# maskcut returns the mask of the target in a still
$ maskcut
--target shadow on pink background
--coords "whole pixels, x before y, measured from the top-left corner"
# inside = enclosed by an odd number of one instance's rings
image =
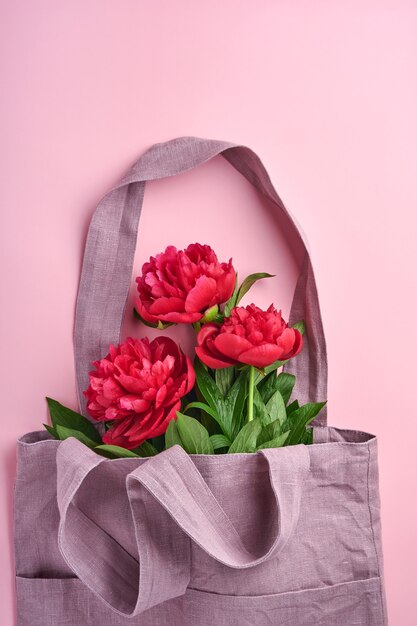
[[[14,612],[11,510],[16,438],[25,432],[38,429],[46,419],[45,394],[76,408],[72,345],[73,314],[86,228],[96,203],[151,143],[187,134],[246,143],[262,157],[277,190],[307,235],[317,278],[329,351],[329,423],[378,433],[383,533],[389,615],[392,626],[414,626],[417,622],[414,564],[417,558],[415,487],[417,481],[415,383],[416,232],[417,58],[417,4],[413,1],[315,2],[215,0],[209,3],[152,0],[101,0],[62,2],[0,2],[1,123],[2,153],[0,172],[2,315],[2,355],[1,520],[0,625],[14,625]],[[212,244],[221,259],[232,257],[242,274],[265,270],[277,276],[256,286],[246,300],[266,306],[273,300],[287,315],[298,265],[277,219],[240,175],[220,158],[178,178],[148,184],[140,226],[135,268],[138,273],[144,260],[170,243],[182,247],[195,240]],[[132,323],[129,306],[124,333],[144,334],[144,329]],[[184,329],[176,328],[176,336],[187,345]]]

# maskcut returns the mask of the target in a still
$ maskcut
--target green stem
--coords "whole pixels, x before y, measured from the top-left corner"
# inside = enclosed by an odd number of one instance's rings
[[[253,400],[254,392],[255,366],[250,366],[249,375],[249,384],[248,407],[248,422],[252,421],[253,419],[253,412],[254,404]]]

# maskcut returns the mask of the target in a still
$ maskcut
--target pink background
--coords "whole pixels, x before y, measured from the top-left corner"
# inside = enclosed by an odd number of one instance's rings
[[[87,225],[97,201],[150,144],[185,134],[239,141],[253,148],[262,158],[281,196],[306,231],[315,265],[328,344],[330,368],[329,411],[331,424],[378,433],[386,577],[390,625],[413,626],[417,623],[415,583],[416,543],[417,426],[415,402],[416,294],[415,274],[417,102],[417,2],[409,0],[340,1],[214,0],[210,2],[137,0],[2,1],[1,6],[1,204],[2,352],[1,521],[0,624],[14,624],[13,570],[11,512],[16,438],[24,432],[39,429],[46,418],[45,394],[76,407],[72,347],[72,324],[82,249]],[[212,244],[222,259],[232,256],[241,273],[266,270],[278,275],[253,289],[250,299],[267,306],[272,300],[287,313],[295,277],[295,263],[276,221],[243,179],[221,158],[176,179],[147,186],[135,269],[170,242],[180,247],[196,239]]]

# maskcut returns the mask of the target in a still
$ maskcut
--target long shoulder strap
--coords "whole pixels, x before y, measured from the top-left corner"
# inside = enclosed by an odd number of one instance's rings
[[[303,247],[305,254],[295,291],[289,319],[290,324],[303,319],[306,325],[303,350],[297,358],[289,361],[285,369],[297,376],[295,393],[300,402],[324,400],[327,396],[327,368],[326,347],[315,280],[309,254],[301,235],[294,222],[274,188],[268,175],[258,156],[248,148],[226,142],[192,137],[182,137],[167,142],[154,145],[135,162],[130,171],[100,202],[92,218],[87,238],[77,300],[74,334],[75,362],[78,392],[81,411],[86,414],[83,392],[89,385],[88,374],[92,362],[107,355],[110,343],[119,343],[121,325],[131,282],[138,227],[146,181],[173,176],[190,170],[221,154],[230,163],[262,194],[272,201],[284,217],[288,228]],[[326,411],[324,409],[314,423],[326,426]]]

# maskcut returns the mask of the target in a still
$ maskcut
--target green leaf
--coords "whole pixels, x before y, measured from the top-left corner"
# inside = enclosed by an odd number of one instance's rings
[[[243,410],[247,393],[247,380],[248,368],[239,372],[235,380],[225,396],[201,361],[196,356],[195,363],[195,368],[197,380],[197,387],[199,391],[208,404],[211,410],[209,411],[204,407],[195,403],[190,403],[189,407],[193,405],[209,413],[218,424],[223,434],[231,441],[233,440],[240,428],[243,416]],[[218,378],[223,388],[230,384],[229,374],[225,374],[223,378]],[[216,370],[215,377],[217,372],[222,370]],[[235,368],[227,368],[232,370]]]
[[[212,408],[216,409],[222,400],[222,396],[215,382],[203,364],[198,357],[195,357],[194,366],[198,386],[204,398]]]
[[[290,398],[297,378],[293,375],[285,372],[281,372],[277,377],[277,388],[280,392],[284,400],[284,403],[287,405]]]
[[[231,439],[235,438],[241,428],[244,417],[244,407],[248,391],[247,388],[247,384],[248,370],[243,370],[238,376],[226,396],[222,409],[222,422],[226,425],[232,436]]]
[[[231,387],[233,383],[234,379],[235,367],[225,367],[227,368],[215,369],[215,380],[216,384],[224,398],[227,394]]]
[[[175,445],[179,445],[184,448],[182,441],[178,431],[176,419],[172,419],[169,423],[168,427],[165,433],[165,445],[166,449],[167,449]]]
[[[212,444],[214,450],[220,449],[223,448],[228,448],[231,444],[230,440],[225,436],[220,434],[216,434],[209,437]]]
[[[214,412],[210,414],[217,422],[225,435],[230,438],[232,437],[231,429],[232,417],[231,413],[227,409],[222,394],[211,376],[197,356],[194,361],[194,368],[196,373],[197,385],[199,391]]]
[[[55,429],[60,440],[64,440],[70,437],[74,437],[84,444],[90,448],[95,448],[97,442],[92,440],[88,437],[82,432],[71,428],[68,428],[59,424],[56,424]]]
[[[177,411],[177,430],[182,442],[183,448],[190,454],[213,454],[214,450],[207,429],[196,419],[181,413]]]
[[[258,387],[264,402],[266,404],[277,390],[279,390],[283,398],[285,404],[287,404],[292,392],[296,379],[293,375],[283,372],[277,376],[276,371],[269,373],[259,384]]]
[[[265,370],[266,374],[267,374],[278,369],[286,363],[287,363],[288,359],[286,360],[278,360],[273,363],[265,368]]]
[[[262,398],[265,405],[273,395],[278,388],[277,379],[277,375],[276,371],[264,376],[260,381],[257,386]]]
[[[107,445],[103,444],[95,447],[95,451],[96,451],[105,456],[109,458],[138,458],[138,455],[133,452],[135,451],[130,450],[114,445]]]
[[[282,447],[285,443],[290,432],[291,431],[288,431],[283,433],[274,439],[273,439],[262,444],[257,447],[257,450],[259,450],[267,448],[277,448]]]
[[[282,432],[289,429],[292,433],[296,429],[299,419],[300,413],[297,411],[301,408],[297,399],[287,407],[287,417],[282,427]]]
[[[228,450],[228,454],[234,453],[255,452],[257,443],[257,439],[262,429],[262,425],[259,418],[256,418],[246,424],[240,431]]]
[[[305,431],[305,433],[302,439],[302,443],[306,444],[304,445],[309,445],[313,444],[313,429],[311,428],[307,428]]]
[[[157,328],[160,330],[163,330],[175,324],[172,322],[163,322],[160,320],[159,320],[156,327]]]
[[[209,406],[208,404],[199,401],[195,401],[188,404],[183,411],[183,413],[187,413],[188,409],[197,408],[204,412],[199,418],[201,423],[209,430],[213,430],[212,425],[207,418],[206,414],[213,418],[222,431],[226,433],[227,429],[226,426],[217,411]],[[222,407],[219,402],[218,407],[223,414]]]
[[[201,320],[199,321],[203,324],[204,323],[211,322],[215,319],[219,311],[219,308],[217,303],[210,308],[205,311],[203,316]]]
[[[237,296],[239,288],[238,283],[238,275],[236,272],[236,280],[234,290],[232,295],[226,303],[224,307],[224,316],[226,317],[230,317],[232,309],[233,309],[236,304]]]
[[[260,393],[257,387],[255,385],[254,389],[254,393],[253,397],[254,403],[254,413],[261,421],[264,426],[272,421],[268,411]]]
[[[305,322],[302,320],[292,325],[292,328],[296,329],[303,335],[305,331]]]
[[[141,457],[149,457],[158,455],[158,451],[149,441],[145,441],[139,446],[133,450],[131,451]]]
[[[283,425],[279,420],[275,420],[262,428],[262,430],[258,438],[257,443],[259,447],[259,445],[274,439],[278,438],[281,434],[289,429],[286,422]]]
[[[158,453],[164,450],[165,448],[165,434],[163,434],[158,436],[150,438],[149,442],[157,451]]]
[[[300,443],[303,437],[307,424],[311,422],[325,405],[325,401],[320,403],[308,403],[295,410],[291,415],[291,420],[293,427],[287,442],[287,445],[295,445]]]
[[[47,401],[53,428],[57,429],[58,424],[67,428],[81,432],[89,439],[97,443],[101,443],[102,441],[100,436],[96,429],[90,421],[83,416],[64,406],[55,400],[47,397]]]
[[[183,411],[185,414],[189,409],[196,408],[201,409],[207,413],[217,421],[219,420],[219,418],[216,410],[212,408],[207,404],[202,402],[197,401],[193,401],[186,406]]]
[[[51,434],[55,439],[59,439],[59,437],[55,429],[51,426],[47,424],[43,424],[43,425],[50,435]]]
[[[264,377],[271,373],[275,371],[282,366],[288,361],[284,361],[278,360],[273,363],[262,370],[258,370],[255,375],[255,385],[259,385],[257,384],[264,379]]]
[[[298,400],[294,400],[291,404],[287,406],[287,416],[291,415],[295,410],[299,408],[300,405],[299,404]]]
[[[269,400],[266,405],[267,412],[269,413],[270,421],[274,421],[278,420],[282,424],[285,420],[287,415],[285,403],[280,391],[278,389]]]
[[[253,285],[256,282],[261,279],[275,276],[268,273],[255,273],[246,277],[242,283],[238,291],[235,306],[238,304]]]

